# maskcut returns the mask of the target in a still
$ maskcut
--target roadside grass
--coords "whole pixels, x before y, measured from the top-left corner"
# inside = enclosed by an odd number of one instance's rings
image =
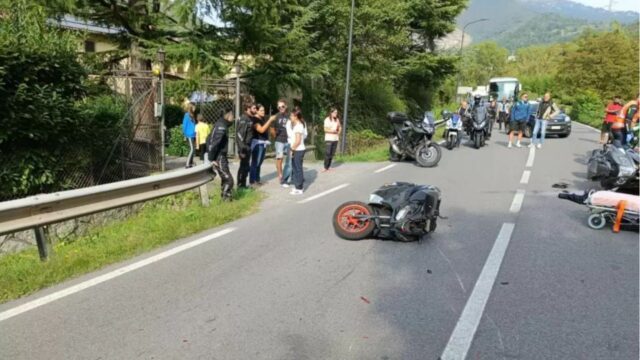
[[[263,195],[250,189],[235,192],[235,201],[230,203],[222,202],[218,194],[211,196],[211,205],[207,208],[201,206],[199,196],[195,191],[191,191],[147,202],[139,212],[129,218],[90,230],[87,235],[58,243],[53,246],[54,252],[48,262],[40,262],[37,249],[31,248],[24,251],[0,257],[0,303],[19,298],[63,281],[101,268],[107,265],[131,258],[176,240],[235,220],[256,212]]]
[[[344,155],[337,155],[335,159],[338,162],[383,162],[389,160],[389,146],[386,142],[382,144],[377,145],[369,150],[359,152],[354,154]]]

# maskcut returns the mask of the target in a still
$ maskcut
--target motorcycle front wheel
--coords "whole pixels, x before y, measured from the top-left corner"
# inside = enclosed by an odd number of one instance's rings
[[[433,167],[437,165],[441,158],[442,153],[440,146],[434,143],[427,144],[420,144],[416,150],[415,159],[419,166],[424,167]]]
[[[478,149],[482,146],[481,143],[482,139],[481,138],[481,134],[474,134],[474,146],[477,150]]]
[[[362,217],[375,215],[373,208],[366,203],[355,201],[350,201],[339,206],[334,212],[332,221],[335,233],[340,237],[347,240],[361,240],[371,236],[375,230],[376,224],[372,219],[363,219]]]
[[[389,160],[392,162],[397,162],[402,160],[402,156],[394,151],[392,146],[390,144],[389,151]]]

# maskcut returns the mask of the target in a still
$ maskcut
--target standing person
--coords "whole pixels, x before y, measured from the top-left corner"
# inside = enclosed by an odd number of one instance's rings
[[[207,139],[212,130],[211,126],[206,122],[202,114],[197,114],[197,123],[195,127],[196,141],[198,145],[198,151],[200,159],[203,163],[205,161],[206,145]]]
[[[266,152],[266,147],[270,144],[269,139],[269,134],[267,131],[276,117],[272,117],[267,121],[265,118],[265,107],[257,103],[256,108],[256,112],[252,128],[251,154],[250,175],[250,185],[257,186],[262,185],[260,173],[261,173],[261,168]]]
[[[338,116],[338,110],[335,108],[331,108],[329,115],[324,121],[325,141],[326,147],[325,151],[324,168],[323,173],[330,170],[332,161],[336,151],[339,139],[339,135],[341,131],[341,124],[340,120]]]
[[[463,122],[463,125],[468,135],[470,133],[471,121],[471,113],[469,105],[467,101],[466,100],[462,100],[460,104],[460,106],[457,112]]]
[[[196,145],[196,135],[195,131],[196,121],[196,115],[195,111],[196,109],[194,105],[189,103],[185,112],[182,125],[183,134],[190,147],[190,151],[188,155],[187,160],[185,167],[189,168],[193,166],[193,161],[195,153]]]
[[[233,121],[233,114],[231,110],[227,110],[223,115],[215,124],[211,136],[209,137],[207,145],[208,157],[211,161],[212,169],[221,177],[221,197],[223,201],[232,201],[233,178],[229,170],[227,153],[228,151],[228,128]]]
[[[551,99],[551,94],[548,92],[544,94],[543,101],[539,105],[536,115],[535,124],[533,132],[531,141],[529,145],[530,148],[536,145],[536,139],[538,141],[537,148],[541,148],[544,142],[546,134],[546,127],[549,120],[556,116],[560,113],[559,109]],[[540,138],[538,139],[538,133],[540,133]]]
[[[508,117],[508,112],[509,110],[507,101],[506,97],[503,97],[501,101],[498,105],[498,118],[499,130],[502,130],[503,123],[506,131],[507,127]]]
[[[489,133],[489,137],[491,136],[493,129],[495,121],[496,122],[498,115],[498,108],[496,100],[492,98],[488,107],[488,112],[490,119]]]
[[[609,142],[609,134],[613,134],[613,130],[612,128],[616,122],[616,120],[622,109],[622,99],[617,95],[613,97],[613,98],[605,110],[604,119],[602,123],[602,127],[600,130],[600,144],[605,144]]]
[[[616,120],[619,114],[623,107],[622,102],[620,96],[614,96],[613,100],[608,105],[605,110],[605,115],[602,126],[601,130],[601,134],[600,143],[604,144],[609,142],[609,135],[612,131],[612,127]]]
[[[518,133],[516,147],[521,148],[521,141],[523,136],[524,126],[526,126],[529,116],[531,113],[530,109],[530,105],[528,101],[528,93],[523,93],[520,100],[511,108],[509,141],[508,148],[512,147],[514,135],[514,131]]]
[[[291,145],[292,158],[292,181],[295,187],[290,193],[292,195],[299,195],[303,194],[304,183],[303,162],[305,151],[305,146],[304,141],[307,135],[306,125],[301,112],[297,107],[290,115],[290,123],[287,130],[289,135],[288,141]]]
[[[627,147],[627,137],[628,131],[627,126],[630,126],[630,130],[634,128],[638,121],[638,115],[637,106],[640,105],[640,93],[635,100],[629,101],[621,108],[616,117],[615,121],[611,126],[611,131],[613,135],[614,139],[614,145],[618,147]],[[631,110],[635,105],[636,111],[631,116],[630,114]],[[629,124],[627,124],[627,118],[630,117]]]
[[[287,125],[290,121],[288,112],[287,111],[287,103],[285,99],[280,99],[277,103],[278,113],[276,116],[275,126],[271,129],[272,136],[275,140],[276,162],[276,169],[278,174],[278,178],[282,187],[289,187],[289,183],[291,172],[291,164],[290,145],[288,142],[287,129]]]
[[[253,135],[253,124],[256,111],[256,107],[253,103],[247,102],[244,107],[244,113],[239,120],[236,133],[236,140],[240,162],[237,176],[238,188],[247,188],[247,177],[249,177],[251,156],[251,146]]]

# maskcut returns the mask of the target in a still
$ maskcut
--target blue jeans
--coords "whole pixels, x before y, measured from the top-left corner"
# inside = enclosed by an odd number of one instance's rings
[[[250,176],[250,185],[260,181],[260,173],[261,167],[265,157],[266,151],[266,146],[263,144],[255,145],[251,153]]]
[[[536,119],[534,129],[532,135],[532,143],[536,144],[535,143],[538,138],[538,134],[540,131],[540,137],[538,143],[543,144],[544,142],[545,137],[546,133],[547,120],[540,119]]]
[[[292,172],[292,158],[290,148],[290,144],[287,143],[284,147],[283,164],[283,173],[282,177],[281,184],[290,183]]]

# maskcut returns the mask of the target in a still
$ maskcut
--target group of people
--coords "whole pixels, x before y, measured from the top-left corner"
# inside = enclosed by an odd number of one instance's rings
[[[603,144],[610,142],[619,147],[623,147],[627,145],[629,141],[630,134],[637,124],[639,116],[638,111],[640,104],[640,92],[635,100],[631,100],[623,105],[623,99],[619,96],[614,96],[606,107],[603,122],[601,129],[601,137],[600,142]]]
[[[292,187],[290,195],[301,195],[304,191],[304,180],[303,163],[306,150],[305,140],[308,136],[307,124],[300,108],[296,107],[289,113],[286,99],[280,99],[277,103],[278,113],[267,118],[265,106],[245,100],[243,115],[238,119],[235,134],[235,140],[238,151],[239,163],[237,178],[238,188],[257,187],[262,185],[261,169],[271,138],[274,142],[276,170],[280,186],[284,188]],[[208,125],[201,114],[196,114],[196,107],[189,103],[184,116],[182,129],[190,150],[187,158],[186,167],[194,166],[194,157],[197,150],[203,163],[209,162],[222,181],[222,198],[230,201],[234,183],[228,164],[228,129],[234,118],[231,109],[225,110],[213,127]],[[342,128],[337,109],[332,108],[324,122],[325,140],[326,147],[323,172],[330,171]]]

